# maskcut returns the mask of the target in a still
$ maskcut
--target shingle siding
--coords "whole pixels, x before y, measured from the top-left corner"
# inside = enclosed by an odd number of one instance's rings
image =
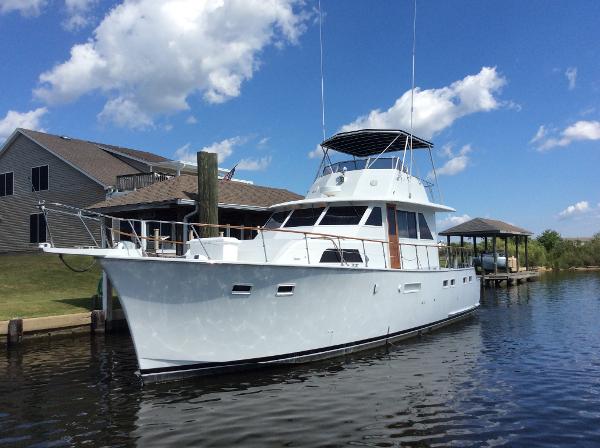
[[[39,199],[49,202],[57,202],[77,207],[84,208],[105,199],[105,193],[103,187],[57,157],[42,148],[25,136],[19,134],[0,156],[0,173],[13,171],[14,175],[14,192],[12,196],[0,197],[0,252],[29,251],[37,249],[37,244],[29,244],[29,215],[40,212],[37,205]],[[52,216],[48,220],[56,246],[91,245],[91,240],[78,218]],[[32,192],[30,179],[32,167],[49,165],[49,191]]]

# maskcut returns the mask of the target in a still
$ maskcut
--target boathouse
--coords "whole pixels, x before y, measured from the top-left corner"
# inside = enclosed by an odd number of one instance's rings
[[[452,237],[459,238],[460,247],[465,248],[466,239],[471,239],[474,260],[483,283],[496,285],[503,281],[509,284],[537,277],[538,272],[530,269],[528,254],[528,239],[534,233],[530,231],[499,220],[483,218],[475,218],[440,232],[439,236],[446,236],[448,246],[450,246]],[[500,268],[499,260],[499,242],[503,242],[504,248],[503,256],[505,261]],[[509,252],[509,239],[514,241],[515,249],[512,258]],[[520,244],[524,244],[524,261],[520,260],[519,253]],[[488,258],[492,268],[487,270],[484,263]],[[483,241],[483,252],[478,246],[478,237],[479,242]]]

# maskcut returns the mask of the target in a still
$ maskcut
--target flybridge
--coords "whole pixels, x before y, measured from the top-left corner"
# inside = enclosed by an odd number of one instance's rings
[[[389,130],[363,129],[359,130],[339,133],[321,143],[321,147],[357,157],[366,157],[391,152],[401,151],[413,149],[431,149],[434,144],[402,130]]]

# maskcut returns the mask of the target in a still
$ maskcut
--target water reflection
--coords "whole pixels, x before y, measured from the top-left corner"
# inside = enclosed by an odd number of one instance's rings
[[[546,276],[540,281],[509,289],[487,290],[477,317],[435,333],[381,350],[294,368],[282,368],[141,387],[133,372],[136,368],[133,348],[127,335],[40,341],[9,351],[0,362],[0,444],[25,446],[96,445],[127,446],[185,445],[200,446],[330,446],[350,445],[371,446],[422,446],[561,445],[595,446],[600,440],[600,336],[596,326],[600,313],[600,276],[593,274]]]

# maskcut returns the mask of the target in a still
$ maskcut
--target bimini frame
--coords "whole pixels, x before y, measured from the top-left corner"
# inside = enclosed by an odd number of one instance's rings
[[[339,133],[323,141],[320,145],[323,151],[323,155],[317,171],[316,178],[318,178],[327,160],[332,165],[329,155],[330,150],[350,155],[355,159],[376,156],[365,169],[373,165],[383,154],[402,151],[403,153],[401,171],[404,171],[407,166],[406,155],[407,150],[412,153],[412,149],[424,149],[428,151],[435,183],[442,204],[443,200],[432,155],[433,143],[415,136],[403,130],[362,129],[360,130]],[[409,182],[412,176],[412,157],[411,155],[409,171]]]

